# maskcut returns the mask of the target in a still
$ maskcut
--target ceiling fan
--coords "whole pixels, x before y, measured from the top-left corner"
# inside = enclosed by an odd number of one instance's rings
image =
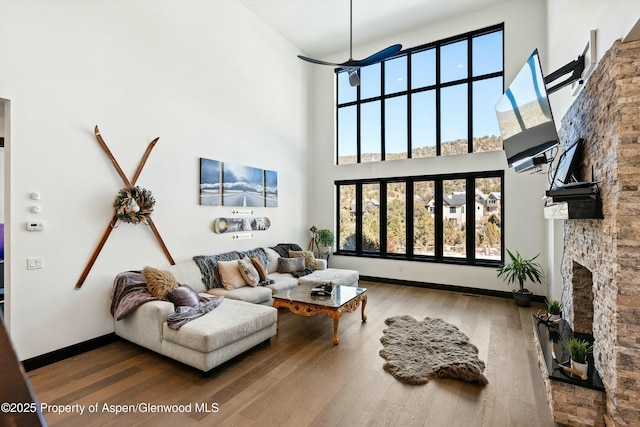
[[[301,59],[312,63],[339,67],[348,73],[350,86],[357,86],[360,84],[359,69],[362,67],[374,64],[380,62],[393,56],[399,52],[402,48],[402,44],[396,44],[388,47],[361,60],[354,60],[352,52],[353,38],[353,19],[352,6],[353,0],[350,0],[350,57],[346,62],[340,63],[333,63],[319,60],[299,55],[297,56]]]

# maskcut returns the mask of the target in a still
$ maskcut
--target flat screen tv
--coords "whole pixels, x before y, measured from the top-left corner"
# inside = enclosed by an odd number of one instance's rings
[[[583,145],[583,139],[579,139],[569,146],[564,148],[563,152],[559,157],[554,174],[552,184],[552,188],[562,187],[578,180],[574,175],[577,171],[577,165],[581,157]]]
[[[546,163],[545,152],[558,145],[559,141],[556,130],[541,68],[537,48],[527,60],[496,105],[496,113],[503,142],[503,146],[509,167],[521,172],[541,163]]]

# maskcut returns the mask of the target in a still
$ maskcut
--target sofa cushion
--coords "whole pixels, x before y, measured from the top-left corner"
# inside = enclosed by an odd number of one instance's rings
[[[247,285],[247,284],[240,271],[239,267],[238,260],[233,260],[231,261],[218,261],[218,269],[220,276],[222,284],[226,290],[231,290],[236,289]]]
[[[244,258],[238,261],[238,268],[243,278],[248,285],[253,287],[257,286],[260,280],[260,276],[256,268],[252,262],[248,257],[244,257]],[[258,260],[259,266],[261,264]],[[257,257],[254,258],[258,259]]]
[[[146,266],[143,270],[142,274],[147,285],[147,288],[154,297],[161,300],[167,300],[166,294],[173,289],[178,288],[179,285],[177,280],[171,272],[167,270],[162,270]]]
[[[305,262],[305,267],[308,268],[315,269],[317,268],[316,264],[316,260],[312,251],[289,251],[289,257],[294,258],[300,257],[304,258]]]
[[[193,307],[199,304],[199,296],[197,292],[187,285],[182,285],[177,288],[172,290],[167,293],[167,299],[174,304],[174,308],[183,307]]]
[[[298,281],[300,285],[307,283],[331,283],[335,285],[344,285],[357,286],[359,278],[359,272],[355,270],[329,268],[322,270],[317,270],[310,274],[299,278]]]
[[[264,248],[265,252],[267,255],[267,261],[268,259],[267,268],[267,272],[270,273],[277,272],[278,270],[278,260],[280,256],[276,251],[270,248]]]
[[[267,254],[264,249],[265,248],[259,247],[254,249],[248,250],[243,252],[244,256],[245,256],[250,259],[257,257],[260,261],[264,268],[267,268],[268,260]]]
[[[264,287],[255,287],[246,286],[231,290],[227,290],[224,288],[214,288],[207,291],[207,294],[218,296],[222,296],[231,299],[244,301],[256,304],[261,304],[270,302],[272,293],[271,289]]]
[[[263,281],[267,280],[268,273],[266,268],[259,259],[258,257],[254,257],[250,260],[256,269],[259,275],[259,281]]]
[[[218,307],[204,315],[187,323],[177,330],[170,329],[165,321],[163,325],[163,334],[164,340],[201,352],[206,353],[216,350],[236,341],[251,335],[256,332],[269,327],[275,323],[277,318],[277,310],[272,307],[227,299],[225,298]],[[250,288],[255,290],[261,288]]]
[[[179,284],[186,284],[198,292],[206,292],[206,287],[202,281],[202,274],[197,264],[192,259],[184,262],[180,262],[174,265],[167,267],[167,270],[173,273]]]
[[[274,282],[264,287],[271,289],[270,290],[275,293],[293,288],[298,287],[298,280],[289,274],[271,273],[268,277]]]
[[[282,258],[282,257],[278,259],[278,273],[293,273],[301,271],[305,269],[305,263],[304,258]]]

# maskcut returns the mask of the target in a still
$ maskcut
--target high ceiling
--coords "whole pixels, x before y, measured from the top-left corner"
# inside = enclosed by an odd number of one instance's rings
[[[349,49],[349,0],[238,0],[308,56],[320,58]],[[353,47],[367,44],[420,28],[501,3],[507,0],[353,0]]]

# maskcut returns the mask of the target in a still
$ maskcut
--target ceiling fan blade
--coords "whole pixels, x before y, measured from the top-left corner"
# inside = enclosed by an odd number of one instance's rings
[[[297,55],[300,59],[313,63],[321,65],[337,66],[338,67],[342,64],[328,62],[315,59],[307,57],[301,55]]]
[[[373,54],[366,58],[359,61],[353,61],[359,66],[365,66],[380,62],[388,58],[393,56],[399,52],[402,48],[402,44],[395,44],[384,49],[378,52]]]

